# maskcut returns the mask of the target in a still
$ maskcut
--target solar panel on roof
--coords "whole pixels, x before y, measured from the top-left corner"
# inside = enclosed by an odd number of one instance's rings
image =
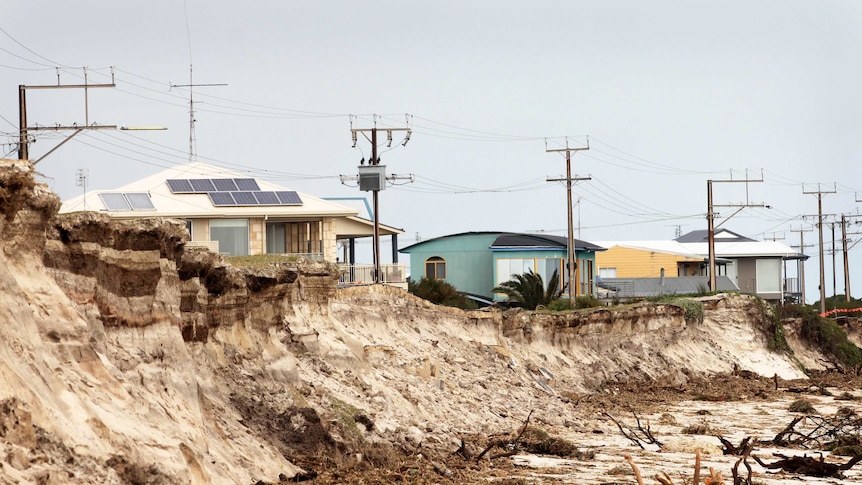
[[[252,178],[242,178],[240,179],[233,179],[236,184],[238,189],[242,191],[260,191],[260,188],[256,180]]]
[[[191,185],[195,192],[215,192],[216,188],[211,179],[190,179],[189,181]]]
[[[149,194],[145,192],[140,193],[125,193],[125,196],[129,204],[133,210],[155,210],[155,206],[153,204]]]
[[[193,193],[194,191],[190,182],[186,179],[170,179],[166,181],[172,193]]]
[[[122,193],[100,193],[99,195],[108,211],[127,211],[131,209],[128,202]]]
[[[240,191],[238,192],[231,192],[235,201],[237,205],[242,205],[246,206],[255,205],[259,205],[257,200],[252,192],[248,191]]]
[[[218,207],[231,206],[235,206],[237,205],[235,201],[230,192],[210,192],[208,194],[214,206]]]
[[[281,205],[302,205],[302,201],[297,192],[293,191],[277,191],[276,195],[281,203]]]
[[[259,191],[254,193],[259,205],[282,205],[275,192],[269,191]]]
[[[237,186],[233,179],[211,179],[217,191],[232,192],[238,190]]]

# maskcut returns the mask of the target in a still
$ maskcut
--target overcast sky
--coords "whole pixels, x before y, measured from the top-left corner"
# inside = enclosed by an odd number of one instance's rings
[[[89,170],[88,189],[110,189],[189,159],[189,89],[189,68],[194,65],[194,84],[228,84],[195,88],[196,158],[324,198],[367,195],[339,181],[339,175],[353,175],[361,158],[370,156],[370,143],[362,138],[353,149],[350,128],[412,127],[411,141],[402,148],[398,131],[391,150],[381,145],[381,161],[390,173],[415,174],[415,182],[380,192],[380,221],[406,230],[398,245],[458,232],[486,230],[567,232],[565,186],[545,180],[565,173],[565,158],[546,149],[584,146],[588,134],[591,148],[573,155],[573,175],[593,177],[575,186],[575,223],[583,240],[671,239],[676,233],[705,228],[707,179],[764,179],[763,183],[714,185],[715,204],[766,203],[773,209],[747,208],[721,226],[757,239],[784,237],[787,244],[799,244],[797,229],[813,225],[800,216],[817,213],[817,198],[802,191],[837,190],[822,199],[826,214],[858,213],[862,196],[862,170],[859,166],[862,136],[862,1],[533,1],[297,1],[149,0],[145,2],[5,0],[0,21],[0,124],[5,143],[15,143],[18,124],[18,85],[57,84],[74,84],[83,83],[85,65],[88,83],[108,83],[114,66],[116,89],[89,89],[89,123],[168,126],[165,132],[88,131],[77,136],[36,166],[62,199],[77,195],[76,169]],[[28,123],[42,125],[83,123],[86,115],[82,90],[28,90]],[[42,133],[31,147],[31,160],[40,157],[69,134]],[[862,244],[850,252],[853,294],[862,291]],[[816,293],[817,247],[808,249],[809,294]],[[831,256],[827,255],[827,292],[831,295]],[[838,294],[845,287],[838,253]],[[6,144],[3,153],[16,158],[15,146]],[[806,244],[817,243],[816,232],[807,232]],[[721,208],[723,218],[736,209]]]

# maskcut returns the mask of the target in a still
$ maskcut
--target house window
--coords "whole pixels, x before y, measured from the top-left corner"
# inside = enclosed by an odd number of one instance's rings
[[[599,274],[600,278],[616,278],[617,276],[617,268],[613,267],[615,268],[600,268],[599,270]]]
[[[594,274],[593,273],[594,269],[592,260],[584,259],[578,259],[578,267],[577,267],[580,286],[578,295],[593,295]]]
[[[249,254],[249,223],[248,219],[210,219],[210,239],[219,242],[219,252],[231,256],[245,256]]]
[[[186,219],[188,220],[185,220],[187,230],[189,234],[189,240],[192,241],[194,240],[193,233],[193,223],[191,219]]]
[[[441,257],[433,256],[435,257],[428,258],[425,263],[425,278],[430,280],[441,279],[446,279],[446,262]]]
[[[777,293],[781,292],[781,286],[782,268],[780,259],[758,259],[756,262],[756,293]]]
[[[282,222],[278,222],[274,223],[266,223],[266,254],[279,254],[286,253],[286,223]]]
[[[549,283],[554,273],[557,273],[558,280],[557,289],[563,290],[567,276],[562,270],[564,263],[563,259],[557,258],[542,259],[534,258],[512,258],[508,259],[497,259],[496,264],[495,287],[512,279],[517,275],[532,271],[541,277],[545,286]]]

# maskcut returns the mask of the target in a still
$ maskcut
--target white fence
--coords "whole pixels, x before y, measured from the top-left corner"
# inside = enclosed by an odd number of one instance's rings
[[[366,264],[358,264],[354,265],[344,264],[340,264],[341,273],[340,284],[344,286],[353,285],[374,284],[374,265]],[[381,268],[380,283],[407,289],[406,272],[405,264],[381,264]]]

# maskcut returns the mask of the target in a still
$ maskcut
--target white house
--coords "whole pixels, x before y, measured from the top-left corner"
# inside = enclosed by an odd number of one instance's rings
[[[260,179],[201,162],[196,162],[170,168],[115,189],[107,190],[93,190],[64,202],[59,212],[97,211],[119,219],[150,217],[175,218],[185,220],[190,234],[190,244],[207,246],[212,250],[229,256],[268,254],[297,254],[335,262],[339,257],[337,249],[340,239],[345,247],[353,248],[353,239],[373,236],[373,221],[360,217],[357,209],[344,204],[293,191]],[[380,234],[395,239],[403,230],[380,224]],[[346,255],[346,260],[355,263],[353,254]]]

